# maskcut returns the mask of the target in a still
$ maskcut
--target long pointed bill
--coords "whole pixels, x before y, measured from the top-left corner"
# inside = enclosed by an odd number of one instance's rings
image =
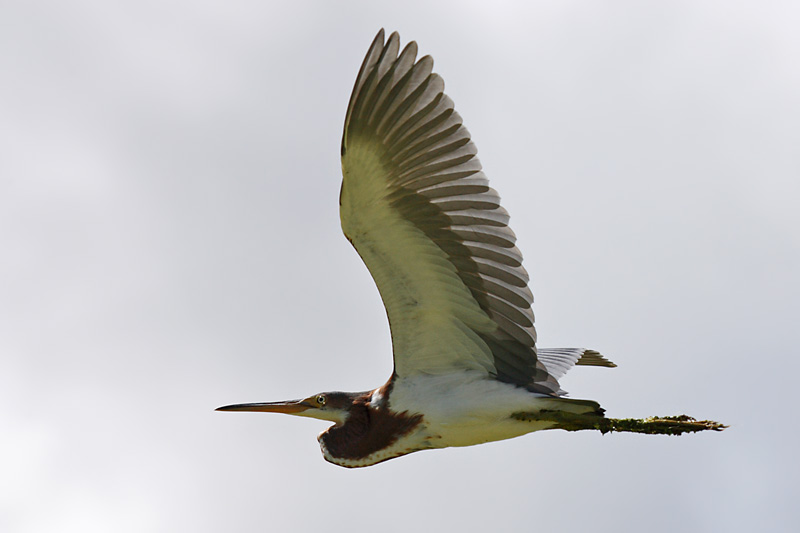
[[[255,403],[230,405],[217,408],[216,411],[244,411],[267,412],[290,414],[298,414],[312,407],[313,406],[303,400],[297,400],[293,401],[276,402],[264,403]]]

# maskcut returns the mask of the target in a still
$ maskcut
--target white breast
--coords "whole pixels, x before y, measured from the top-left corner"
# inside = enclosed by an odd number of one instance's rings
[[[452,446],[467,446],[516,437],[531,432],[550,428],[554,424],[547,422],[525,422],[509,418],[512,413],[536,411],[548,405],[547,397],[495,380],[480,372],[463,372],[436,376],[424,375],[396,379],[389,398],[389,407],[398,412],[420,413],[424,415],[424,427],[405,438],[419,441],[420,447],[440,448]]]

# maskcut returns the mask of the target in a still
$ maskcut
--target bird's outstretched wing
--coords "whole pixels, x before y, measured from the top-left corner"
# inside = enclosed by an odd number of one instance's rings
[[[469,135],[445,90],[441,77],[432,72],[433,60],[429,55],[416,60],[417,46],[413,40],[400,52],[398,33],[391,34],[385,43],[382,29],[373,42],[359,72],[346,115],[342,145],[343,182],[340,199],[342,229],[362,258],[376,282],[388,314],[393,342],[396,375],[439,374],[473,369],[538,392],[559,393],[559,385],[537,358],[532,298],[519,250],[497,193],[489,187]]]

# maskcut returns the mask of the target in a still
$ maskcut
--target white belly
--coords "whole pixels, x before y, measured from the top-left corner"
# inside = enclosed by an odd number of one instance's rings
[[[417,440],[419,448],[440,448],[454,446],[467,446],[516,437],[532,432],[553,427],[552,422],[529,422],[511,419],[511,414],[519,412],[535,412],[548,406],[549,398],[490,378],[481,372],[472,372],[435,376],[424,375],[396,379],[389,398],[389,405],[392,411],[424,414],[423,426],[414,433],[405,437],[403,445],[413,445]]]

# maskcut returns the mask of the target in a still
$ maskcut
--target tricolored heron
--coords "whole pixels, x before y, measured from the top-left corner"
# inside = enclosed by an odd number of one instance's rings
[[[469,135],[428,56],[416,60],[417,46],[412,40],[401,52],[398,33],[391,34],[385,43],[382,29],[370,46],[357,77],[346,114],[341,150],[343,179],[339,200],[342,229],[371,272],[386,308],[393,342],[394,370],[388,382],[375,390],[355,393],[327,392],[294,401],[229,405],[217,410],[274,412],[316,418],[335,423],[318,437],[325,460],[346,467],[366,466],[416,451],[453,446],[466,446],[515,437],[542,429],[590,429],[668,433],[722,428],[683,417],[644,421],[638,426],[605,418],[597,401],[568,399],[557,381],[574,365],[617,366],[595,351],[577,348],[537,349],[529,279],[497,193],[489,187]]]

